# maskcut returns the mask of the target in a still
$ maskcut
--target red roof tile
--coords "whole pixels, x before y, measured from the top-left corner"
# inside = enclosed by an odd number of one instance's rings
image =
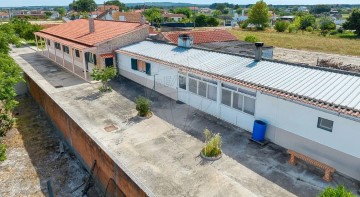
[[[129,33],[146,26],[139,23],[133,23],[114,21],[94,20],[95,28],[95,32],[89,34],[89,23],[87,19],[79,19],[74,21],[67,23],[62,24],[57,26],[41,30],[41,32],[63,39],[79,43],[80,44],[92,46],[112,39],[125,34]]]
[[[112,53],[108,53],[106,54],[101,54],[100,57],[105,59],[106,58],[113,58],[114,56],[114,54]]]
[[[64,39],[58,38],[58,37],[47,34],[40,32],[35,32],[35,35],[40,36],[38,37],[44,38],[60,43],[64,45],[70,46],[72,47],[80,50],[85,49],[91,47],[91,46],[81,44],[74,42],[69,41]]]
[[[233,41],[238,39],[230,33],[228,31],[224,30],[216,29],[218,30],[200,31],[188,31],[166,32],[162,33],[167,41],[177,44],[178,40],[178,36],[181,34],[188,34],[193,36],[194,38],[194,44],[208,43],[211,42],[220,42]]]

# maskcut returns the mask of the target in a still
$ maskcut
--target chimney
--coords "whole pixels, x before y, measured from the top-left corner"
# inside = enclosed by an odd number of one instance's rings
[[[94,33],[95,31],[95,29],[94,18],[90,18],[88,19],[89,21],[89,31],[90,33]]]
[[[255,45],[255,61],[257,62],[261,61],[262,57],[262,48],[264,44],[263,42],[256,42]]]
[[[140,24],[143,25],[146,23],[146,19],[144,15],[141,15]]]
[[[180,34],[178,37],[178,46],[181,47],[188,48],[192,48],[193,46],[194,40],[193,36],[192,36],[188,34]]]

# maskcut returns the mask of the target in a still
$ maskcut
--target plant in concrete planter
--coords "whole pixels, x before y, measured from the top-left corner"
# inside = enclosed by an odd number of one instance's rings
[[[93,69],[92,74],[91,72],[91,76],[94,80],[99,81],[101,81],[102,85],[102,87],[100,87],[100,92],[102,92],[111,91],[111,87],[109,87],[108,82],[113,78],[116,76],[116,71],[115,67],[111,66],[112,67],[108,67],[101,69],[97,68]]]
[[[220,134],[213,134],[210,130],[206,129],[204,130],[205,142],[206,144],[204,148],[202,149],[201,154],[204,157],[218,159],[221,157],[222,153],[221,147],[222,145],[222,140]]]
[[[328,187],[323,191],[319,194],[319,197],[353,197],[357,196],[355,195],[344,187],[344,186],[341,185],[336,188]]]
[[[138,115],[142,117],[147,117],[151,116],[152,112],[151,111],[151,104],[150,100],[146,98],[141,96],[142,97],[138,97],[135,102],[136,102],[136,110],[138,111]]]

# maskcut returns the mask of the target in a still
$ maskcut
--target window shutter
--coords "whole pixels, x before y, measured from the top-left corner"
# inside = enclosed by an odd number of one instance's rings
[[[96,54],[93,54],[94,65],[97,65]]]
[[[89,62],[89,53],[87,51],[85,54],[85,61],[88,62]]]
[[[150,63],[146,63],[146,73],[147,75],[151,75],[151,64]]]
[[[137,70],[137,59],[133,59],[132,57],[131,62],[131,67],[133,70]]]

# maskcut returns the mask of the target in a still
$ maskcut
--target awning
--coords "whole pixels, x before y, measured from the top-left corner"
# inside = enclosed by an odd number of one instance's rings
[[[105,54],[101,54],[100,57],[104,59],[109,58],[114,58],[114,54],[112,53],[109,53]]]
[[[40,37],[48,39],[62,44],[74,48],[81,50],[90,48],[94,48],[91,46],[89,46],[73,42],[56,37],[51,35],[40,32],[35,32],[34,34]]]

